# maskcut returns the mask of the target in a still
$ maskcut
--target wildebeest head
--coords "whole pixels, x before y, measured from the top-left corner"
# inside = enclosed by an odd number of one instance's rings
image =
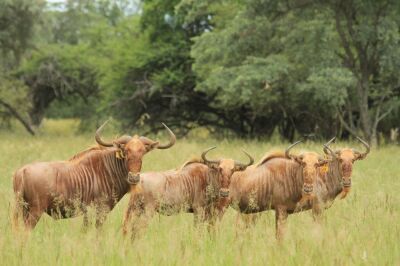
[[[106,142],[101,139],[100,135],[101,131],[108,121],[107,120],[104,124],[97,129],[95,137],[97,143],[102,146],[107,147],[113,147],[117,148],[116,156],[120,159],[125,160],[126,166],[128,170],[128,182],[132,184],[137,184],[140,180],[140,172],[142,164],[142,159],[145,154],[150,151],[156,148],[159,149],[167,149],[173,146],[176,142],[176,138],[173,132],[163,123],[163,125],[170,135],[170,139],[169,143],[163,145],[158,142],[143,136],[133,135],[135,136],[123,136],[111,142]]]
[[[350,148],[345,148],[338,150],[334,151],[328,146],[335,141],[336,137],[331,139],[331,140],[324,144],[324,149],[325,154],[330,155],[334,159],[338,161],[340,174],[342,178],[344,190],[343,188],[344,195],[343,193],[342,198],[344,198],[349,191],[351,186],[351,179],[353,164],[356,160],[361,160],[365,158],[370,151],[370,147],[366,142],[361,139],[357,137],[357,140],[361,142],[361,144],[365,147],[365,151],[362,153],[354,149]]]
[[[330,162],[330,160],[324,158],[315,152],[305,152],[299,155],[290,154],[290,151],[293,147],[302,142],[301,140],[290,145],[286,150],[285,153],[286,158],[292,159],[296,161],[296,162],[301,165],[304,181],[306,187],[304,187],[304,192],[308,193],[312,193],[312,183],[315,179],[318,173],[318,168],[324,166]]]
[[[220,187],[219,193],[221,197],[229,197],[229,189],[231,177],[235,171],[242,171],[246,169],[246,168],[254,163],[254,158],[245,151],[243,151],[249,159],[249,163],[245,164],[241,162],[232,159],[228,159],[210,160],[206,158],[206,154],[217,147],[211,147],[203,152],[201,156],[205,164],[209,167],[217,171],[218,173],[218,180]]]

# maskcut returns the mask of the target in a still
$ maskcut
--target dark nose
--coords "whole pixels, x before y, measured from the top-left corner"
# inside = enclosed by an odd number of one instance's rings
[[[303,186],[303,190],[305,194],[311,194],[313,191],[313,185],[311,184],[304,183]]]
[[[229,189],[220,189],[220,196],[223,197],[228,197],[229,195]]]
[[[134,185],[138,184],[140,181],[140,173],[136,173],[130,172],[129,171],[127,180],[129,184]]]
[[[351,187],[351,179],[349,178],[342,178],[343,186],[344,187]]]

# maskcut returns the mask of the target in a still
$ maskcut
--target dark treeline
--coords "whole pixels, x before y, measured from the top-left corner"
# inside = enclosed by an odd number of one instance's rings
[[[3,126],[9,125],[11,119],[17,119],[33,135],[44,117],[77,117],[86,123],[100,121],[111,115],[127,128],[142,126],[150,131],[157,130],[163,121],[181,134],[185,134],[195,127],[204,126],[216,133],[229,132],[242,137],[268,137],[275,133],[290,141],[304,134],[313,134],[320,138],[360,136],[373,143],[395,136],[395,131],[400,125],[400,2],[396,0],[287,0],[283,1],[269,0],[147,0],[143,1],[109,0],[90,1],[70,0],[57,5],[38,0],[2,0],[0,4],[0,113]]]

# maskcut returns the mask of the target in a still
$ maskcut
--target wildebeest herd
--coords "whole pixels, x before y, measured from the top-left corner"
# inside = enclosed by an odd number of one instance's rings
[[[365,148],[364,153],[348,147],[334,151],[329,147],[335,137],[323,145],[324,156],[314,152],[305,152],[299,155],[291,154],[291,149],[302,141],[292,144],[283,152],[270,153],[255,164],[252,156],[243,150],[249,161],[245,163],[229,159],[210,159],[209,153],[214,147],[205,150],[198,159],[192,159],[176,169],[160,172],[141,173],[142,160],[145,154],[154,149],[168,149],[175,144],[176,138],[173,132],[163,124],[170,137],[169,143],[163,144],[142,136],[123,136],[110,142],[105,141],[99,136],[107,121],[96,132],[95,137],[97,145],[77,154],[67,161],[30,163],[17,170],[12,178],[16,202],[13,217],[15,227],[22,221],[25,228],[29,230],[34,228],[42,215],[46,213],[55,219],[73,217],[84,214],[84,226],[88,226],[87,207],[92,205],[96,211],[96,226],[101,226],[106,216],[115,206],[125,194],[130,193],[130,200],[124,215],[123,233],[135,235],[141,226],[156,212],[166,215],[171,215],[181,212],[193,213],[196,222],[206,222],[212,226],[217,219],[222,218],[226,209],[230,206],[239,212],[238,217],[245,216],[250,217],[254,214],[268,210],[275,210],[277,239],[282,239],[286,220],[289,214],[311,209],[314,218],[318,220],[323,209],[330,207],[337,196],[344,198],[350,191],[353,162],[366,158],[371,148],[364,140],[358,139]]]

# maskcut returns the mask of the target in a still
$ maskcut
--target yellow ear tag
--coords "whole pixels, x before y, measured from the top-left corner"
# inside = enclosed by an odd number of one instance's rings
[[[326,174],[328,172],[329,168],[328,164],[326,164],[322,166],[321,165],[320,170],[321,174]]]
[[[116,158],[120,159],[124,159],[125,157],[122,151],[123,150],[120,150],[116,151]]]

